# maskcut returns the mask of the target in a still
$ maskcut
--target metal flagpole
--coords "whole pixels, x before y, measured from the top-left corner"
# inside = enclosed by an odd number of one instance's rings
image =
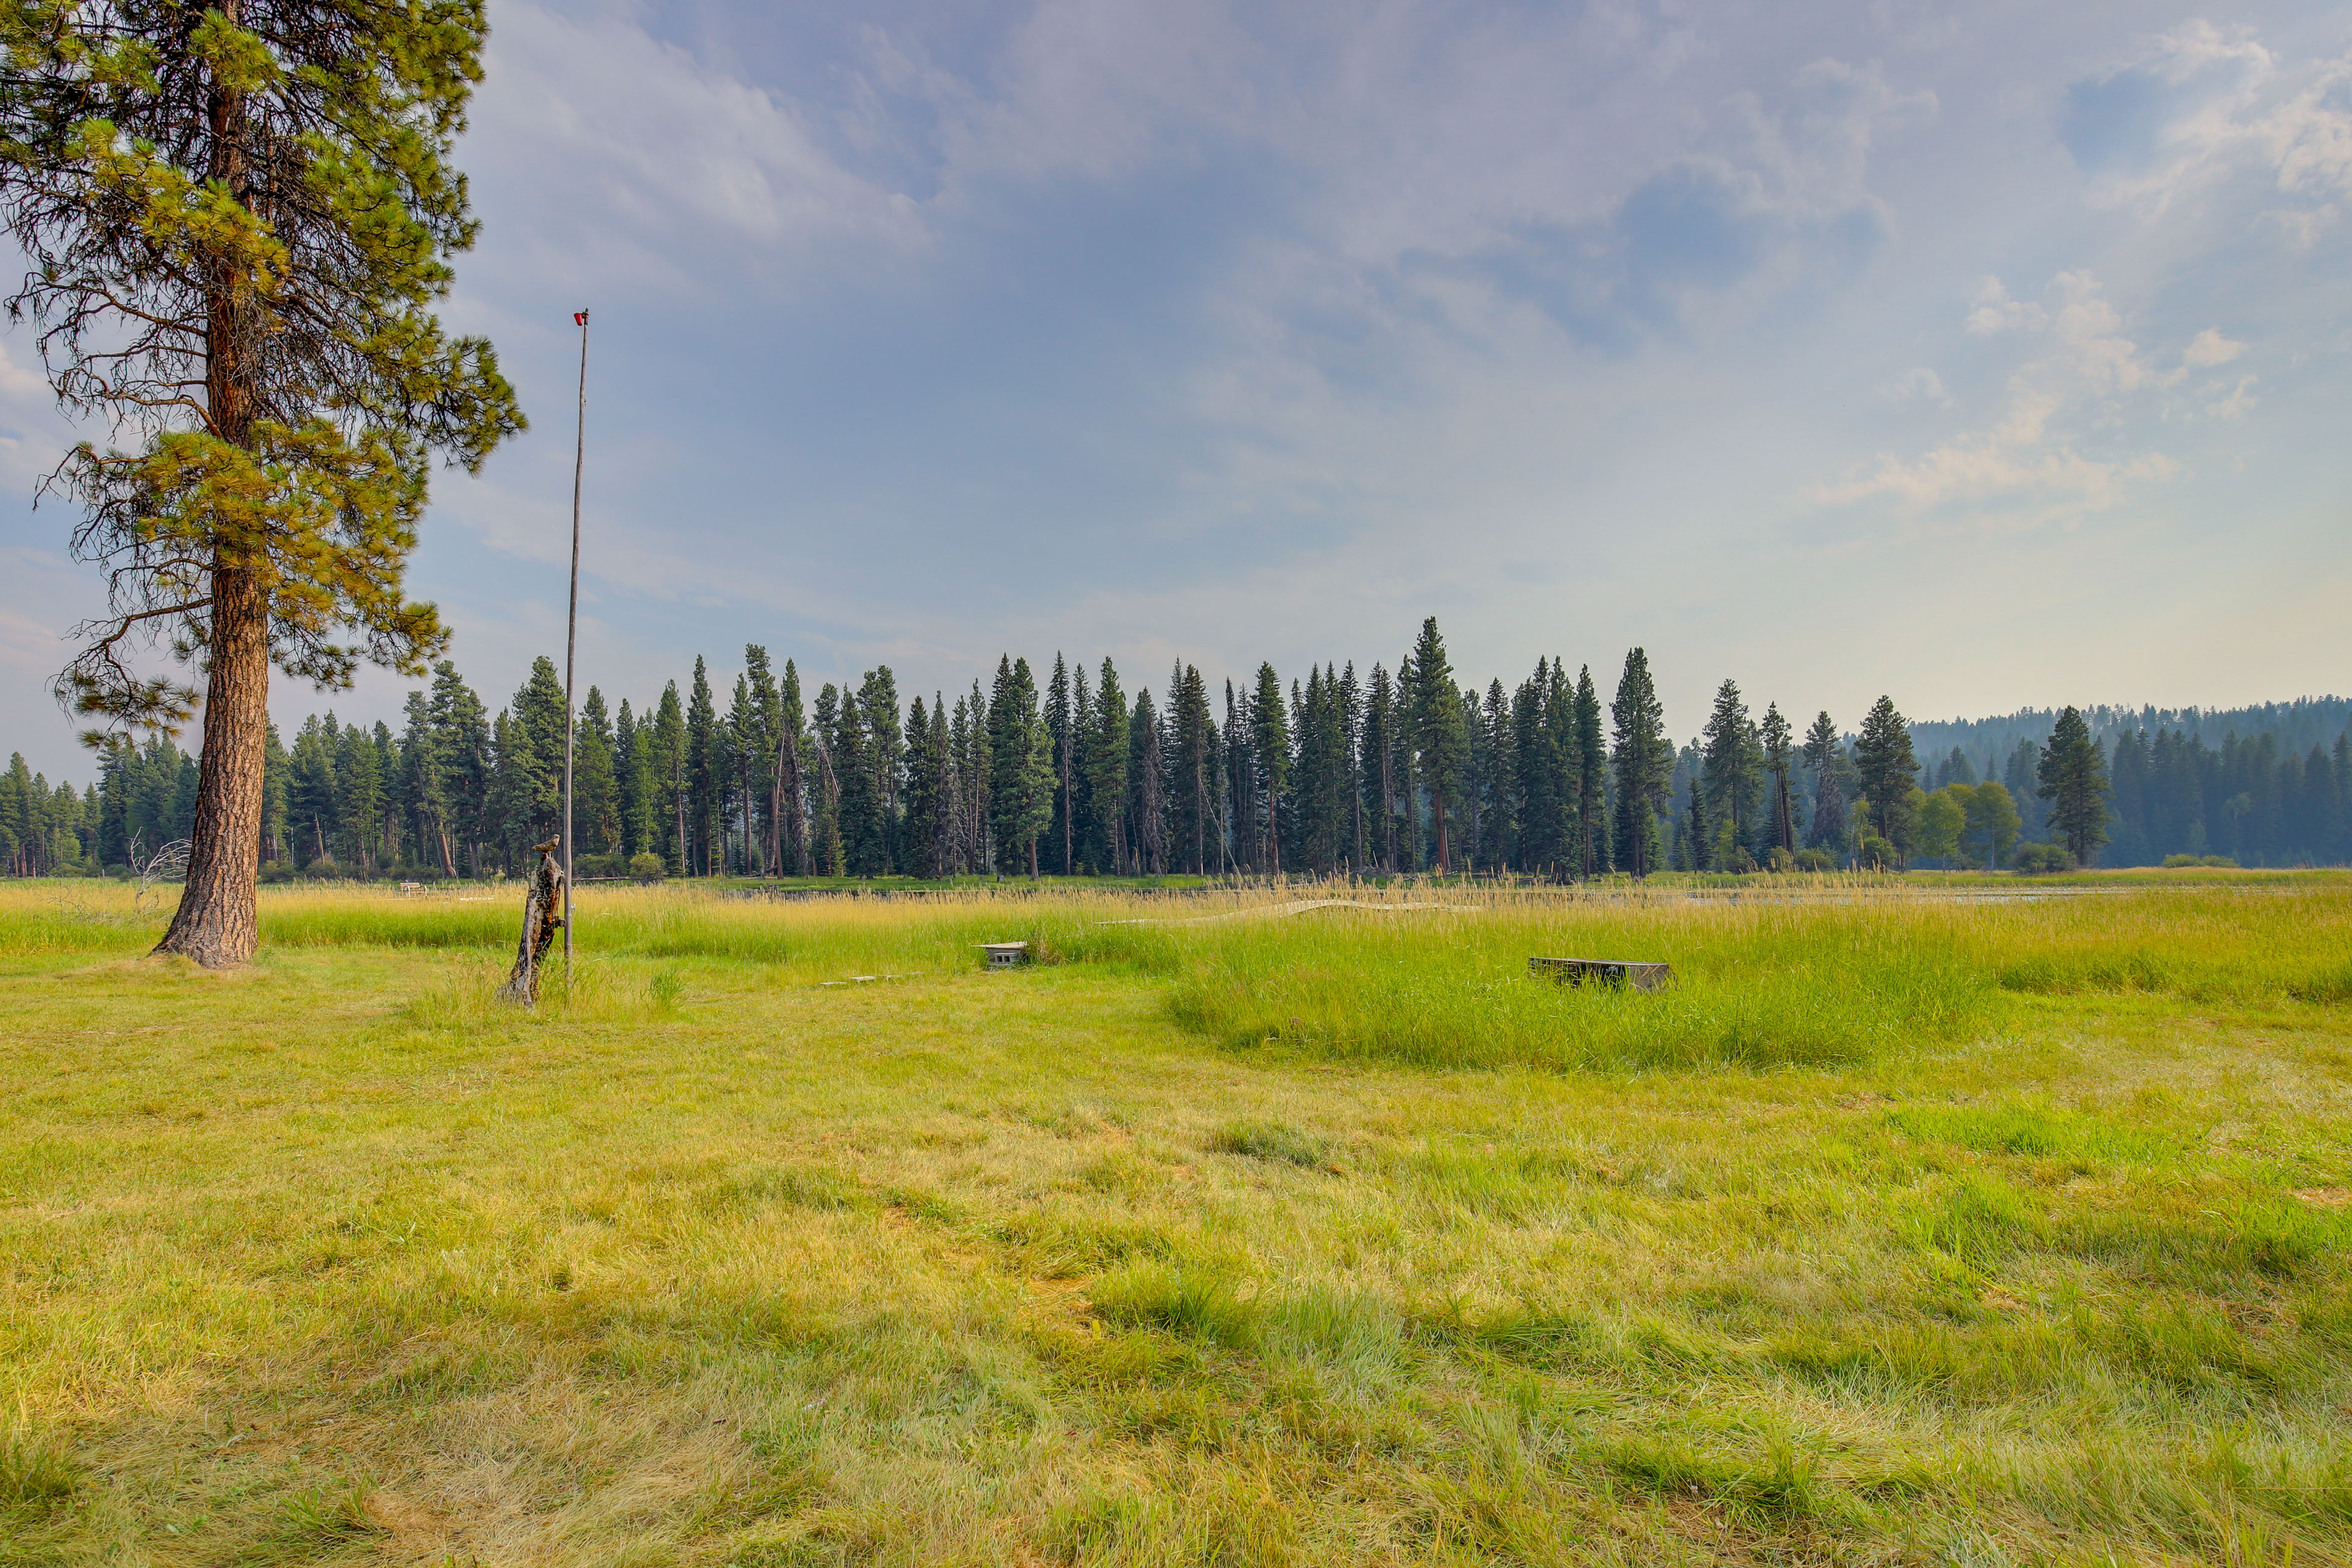
[[[573,822],[576,706],[573,699],[580,550],[580,518],[584,446],[585,384],[589,312],[584,310],[573,313],[581,332],[581,349],[571,557],[570,593],[567,626],[565,690],[567,713],[563,790],[563,837],[564,901],[562,923],[567,979],[573,953],[572,885],[574,868],[574,839]]]

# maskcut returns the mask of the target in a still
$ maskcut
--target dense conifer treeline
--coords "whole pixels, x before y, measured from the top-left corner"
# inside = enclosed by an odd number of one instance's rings
[[[1679,749],[1669,738],[1644,649],[1628,653],[1606,704],[1593,672],[1546,657],[1516,687],[1460,685],[1433,618],[1394,668],[1327,664],[1285,680],[1270,664],[1215,694],[1196,667],[1177,663],[1158,690],[1127,689],[1117,668],[1003,658],[986,683],[903,701],[888,667],[807,694],[795,666],[752,646],[726,693],[698,657],[686,684],[612,705],[592,686],[579,711],[575,790],[582,875],[910,876],[1478,870],[1570,879],[1671,868],[1735,872],[1777,866],[2057,864],[2056,854],[2117,866],[2218,854],[2252,866],[2343,862],[2352,856],[2352,736],[2299,752],[2266,732],[2210,745],[2189,726],[2107,727],[2071,708],[2006,748],[1996,777],[1962,745],[1921,759],[1913,726],[1883,697],[1850,737],[1823,711],[1802,731],[1772,702],[1759,719],[1735,681],[1723,681],[1698,736]],[[407,701],[399,730],[310,717],[288,743],[269,734],[260,852],[268,875],[472,877],[514,872],[560,822],[565,701],[555,664],[541,657],[509,701],[493,712],[446,660]],[[188,831],[196,764],[168,740],[111,744],[88,790],[51,784],[16,757],[0,784],[0,853],[14,876],[132,866]]]

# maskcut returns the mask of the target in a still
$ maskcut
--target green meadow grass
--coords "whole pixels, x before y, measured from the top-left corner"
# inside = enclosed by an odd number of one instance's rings
[[[799,902],[687,888],[587,889],[576,965],[531,1013],[493,1002],[520,915],[516,896],[266,889],[262,962],[226,976],[146,958],[165,912],[121,888],[75,882],[0,887],[0,1564],[797,1565],[865,1563],[2325,1563],[2352,1562],[2352,877],[2310,874],[2022,880],[1839,879],[1593,890],[1333,887],[1160,897],[1064,888]],[[1567,989],[1527,972],[1531,954],[1671,961],[1676,983],[1654,995]],[[1041,963],[986,974],[976,943],[1026,939]]]

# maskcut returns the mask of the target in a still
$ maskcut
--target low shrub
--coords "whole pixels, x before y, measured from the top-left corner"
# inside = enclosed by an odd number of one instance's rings
[[[2053,843],[2029,843],[2019,847],[2011,862],[2018,871],[2027,874],[2049,874],[2067,872],[2077,868],[2074,858],[2063,846]]]

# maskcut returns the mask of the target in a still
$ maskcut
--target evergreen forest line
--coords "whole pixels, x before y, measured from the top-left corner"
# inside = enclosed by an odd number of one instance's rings
[[[1091,674],[1057,656],[1042,684],[1025,658],[1003,658],[988,684],[903,705],[887,666],[806,699],[796,666],[751,645],[723,712],[705,659],[642,709],[590,687],[579,710],[575,784],[581,875],[804,877],[1508,872],[1566,879],[1656,870],[2159,864],[2168,858],[2224,857],[2244,865],[2334,864],[2352,859],[2352,731],[2300,752],[2268,731],[2209,745],[2194,724],[2117,722],[2121,710],[2059,710],[2040,740],[2006,720],[2006,751],[1958,743],[1921,763],[1914,736],[1956,728],[1911,724],[1883,697],[1849,736],[1823,711],[1800,734],[1774,702],[1756,717],[1735,682],[1724,680],[1699,734],[1679,748],[1668,740],[1644,649],[1630,650],[1606,705],[1591,670],[1545,658],[1516,688],[1460,686],[1433,617],[1394,669],[1325,664],[1285,683],[1270,664],[1219,696],[1192,664],[1129,697],[1108,658]],[[509,703],[494,713],[447,660],[407,700],[401,730],[309,717],[288,747],[271,727],[260,853],[266,877],[479,877],[517,873],[560,826],[565,701],[557,666],[542,656]],[[16,756],[0,784],[0,852],[11,875],[119,873],[186,834],[195,803],[195,760],[160,737],[107,743],[92,786],[52,785]]]

